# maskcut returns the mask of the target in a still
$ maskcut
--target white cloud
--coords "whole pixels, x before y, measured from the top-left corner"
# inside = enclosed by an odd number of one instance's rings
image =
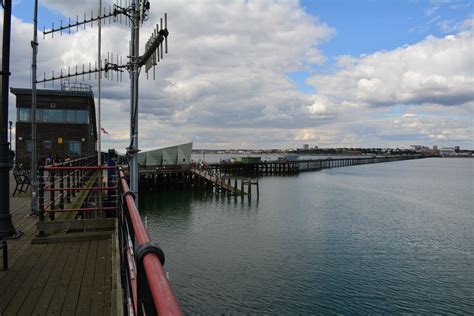
[[[312,97],[299,92],[286,75],[287,71],[301,70],[308,64],[321,64],[326,59],[317,46],[329,38],[333,31],[328,26],[304,12],[297,1],[182,1],[152,2],[150,19],[142,25],[140,42],[145,43],[154,26],[153,21],[158,21],[164,12],[168,12],[169,44],[169,53],[156,69],[156,81],[148,80],[142,71],[140,89],[140,146],[155,147],[172,144],[182,140],[196,139],[203,127],[211,130],[222,129],[229,141],[216,140],[216,144],[246,143],[230,134],[230,128],[259,128],[264,132],[276,127],[293,128],[301,125],[314,124],[314,120],[306,120],[305,107],[313,102]],[[55,68],[56,75],[61,67],[66,73],[69,66],[72,73],[78,63],[80,71],[84,62],[87,70],[90,61],[94,65],[97,52],[97,25],[70,35],[66,34],[40,41],[39,56],[39,77]],[[128,84],[126,79],[122,84],[105,81],[103,87],[103,107],[102,123],[110,134],[104,136],[104,144],[127,147],[125,127],[129,126]],[[16,20],[13,37],[16,42],[13,48],[15,73],[11,86],[29,86],[29,72],[31,24]],[[103,29],[103,51],[126,56],[128,52],[129,30],[124,27],[107,24]],[[89,12],[97,6],[97,1],[69,1],[45,0],[41,3],[66,16],[82,16],[82,12]]]
[[[342,102],[354,102],[360,105],[369,106],[387,106],[399,104],[418,104],[433,103],[447,106],[460,105],[473,101],[472,89],[474,82],[472,51],[473,31],[467,31],[441,38],[429,37],[417,44],[403,47],[390,51],[384,51],[356,58],[345,56],[338,60],[339,69],[332,73],[313,76],[308,82],[315,85],[319,94]]]
[[[148,149],[191,141],[199,148],[259,147],[296,147],[309,142],[322,146],[389,146],[403,143],[443,141],[472,147],[473,80],[472,65],[472,31],[466,31],[443,38],[429,37],[417,44],[358,57],[342,55],[336,59],[335,71],[311,77],[307,82],[316,86],[318,94],[303,94],[285,74],[289,71],[308,70],[308,65],[321,65],[327,61],[319,46],[335,32],[325,24],[304,12],[297,1],[197,1],[171,0],[152,3],[152,15],[141,30],[141,44],[145,43],[156,21],[164,12],[168,12],[170,36],[169,40],[170,52],[156,69],[156,81],[148,80],[142,71],[140,89],[140,148]],[[97,28],[95,24],[92,29],[41,40],[39,50],[39,76],[54,69],[73,67],[95,61],[97,52]],[[129,123],[128,76],[124,74],[122,83],[103,81],[102,124],[110,135],[103,135],[103,148],[112,147],[122,149],[128,146]],[[29,87],[31,52],[32,25],[14,18],[12,38],[12,87]],[[103,29],[103,51],[128,56],[129,31],[126,27],[107,24]],[[77,12],[88,12],[97,5],[96,0],[78,2],[74,1],[44,0],[43,4],[75,18]],[[406,111],[394,118],[389,106],[406,104]],[[14,117],[13,107],[9,114]]]

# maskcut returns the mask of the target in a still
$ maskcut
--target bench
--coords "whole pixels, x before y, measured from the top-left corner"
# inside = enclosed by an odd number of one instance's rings
[[[13,175],[16,183],[16,187],[15,188],[12,196],[14,197],[17,192],[22,193],[26,193],[28,189],[31,184],[30,175],[29,171],[24,169],[20,166],[15,166],[13,170]]]

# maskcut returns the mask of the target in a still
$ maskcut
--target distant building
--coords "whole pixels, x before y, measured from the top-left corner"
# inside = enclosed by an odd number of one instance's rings
[[[440,155],[444,157],[453,156],[457,155],[456,154],[455,149],[452,147],[444,147],[440,149]]]
[[[438,151],[438,146],[436,145],[433,146],[433,151]]]
[[[191,158],[192,148],[193,142],[159,149],[143,152],[138,153],[138,163],[142,166],[151,166],[174,165],[189,165],[191,162]]]
[[[94,97],[89,85],[81,85],[81,89],[61,90],[37,90],[36,120],[37,124],[37,158],[40,163],[47,157],[57,157],[63,160],[67,155],[72,158],[87,157],[96,155],[97,135]],[[29,167],[31,163],[31,152],[32,148],[31,135],[31,122],[32,118],[31,109],[31,89],[11,88],[11,92],[16,96],[17,119],[16,124],[16,158],[17,164],[22,164]]]
[[[421,151],[422,147],[421,145],[411,145],[410,148],[411,146],[412,150],[417,151]]]
[[[303,150],[309,150],[309,144],[304,144],[303,146]]]
[[[454,149],[455,152],[458,153],[460,152],[460,146],[455,146]]]

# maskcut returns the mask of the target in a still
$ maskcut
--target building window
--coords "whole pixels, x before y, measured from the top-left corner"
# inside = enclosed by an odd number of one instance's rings
[[[52,147],[52,141],[44,141],[43,146],[44,144],[44,149],[51,149]]]
[[[26,148],[27,154],[31,154],[32,152],[32,141],[26,141]]]
[[[77,110],[76,113],[76,123],[82,123],[87,124],[88,122],[88,111],[82,110]]]
[[[81,142],[68,142],[68,155],[75,156],[80,156],[81,154]]]
[[[18,108],[18,121],[23,122],[29,122],[30,120],[31,113],[30,108]]]
[[[66,110],[66,122],[69,123],[74,123],[76,120],[76,111],[72,110]]]
[[[43,122],[52,123],[60,123],[64,122],[64,110],[57,110],[43,109],[42,112],[42,120]]]
[[[65,123],[88,124],[89,122],[89,112],[86,110],[75,110],[53,109],[37,109],[36,112],[37,122],[48,123]],[[18,122],[31,122],[31,108],[18,108],[17,116]]]
[[[87,124],[88,122],[88,111],[82,110],[65,110],[66,114],[66,122],[69,123],[74,123]]]

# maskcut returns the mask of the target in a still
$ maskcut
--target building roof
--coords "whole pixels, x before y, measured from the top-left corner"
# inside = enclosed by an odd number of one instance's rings
[[[69,96],[88,97],[92,97],[93,99],[93,92],[91,91],[67,91],[63,90],[41,89],[37,89],[37,95],[58,96]],[[11,88],[10,90],[12,94],[19,95],[31,95],[32,91],[31,89],[21,88]]]

